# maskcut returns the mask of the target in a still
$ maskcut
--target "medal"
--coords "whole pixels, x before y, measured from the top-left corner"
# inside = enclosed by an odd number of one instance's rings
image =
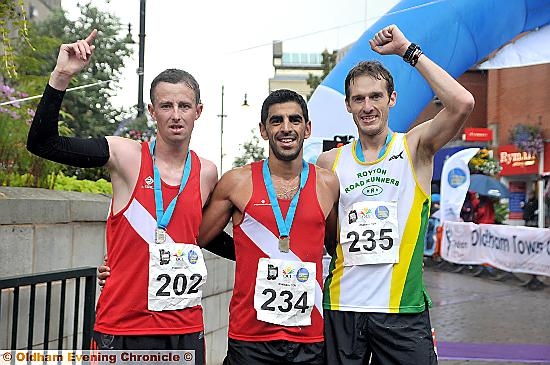
[[[281,252],[288,253],[290,249],[290,241],[288,236],[281,236],[279,239],[279,251]]]
[[[160,228],[156,228],[155,231],[155,243],[157,244],[161,244],[165,243],[166,239],[166,232],[164,229]]]
[[[303,189],[307,182],[309,171],[309,165],[302,159],[302,170],[300,174],[300,184],[296,194],[292,198],[290,205],[287,212],[286,217],[283,217],[278,201],[268,165],[268,160],[263,160],[262,173],[266,189],[277,225],[279,233],[279,251],[283,253],[290,253],[290,241],[289,237],[301,190]]]
[[[156,220],[156,226],[154,234],[154,244],[164,244],[168,239],[171,241],[167,234],[166,229],[172,217],[175,207],[177,201],[184,188],[186,185],[190,175],[191,169],[191,159],[192,159],[190,151],[187,151],[187,154],[182,177],[178,193],[167,206],[166,211],[164,209],[163,198],[162,194],[160,173],[155,163],[154,150],[155,150],[156,140],[153,140],[150,145],[150,153],[152,158],[153,166],[154,191]]]

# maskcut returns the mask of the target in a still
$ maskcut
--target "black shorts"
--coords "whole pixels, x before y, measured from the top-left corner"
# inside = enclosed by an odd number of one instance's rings
[[[358,365],[369,364],[369,358],[372,365],[388,365],[392,364],[407,365],[430,365],[437,364],[437,357],[435,353],[428,310],[417,314],[369,313],[324,310],[325,334],[325,351],[328,364],[335,364]]]
[[[195,365],[205,364],[205,340],[203,331],[180,335],[112,335],[104,334],[93,330],[91,350],[195,350]]]
[[[302,343],[279,340],[275,341],[255,342],[241,341],[228,338],[228,353],[222,365],[268,365],[281,364],[324,365],[324,350],[323,342],[311,343]]]

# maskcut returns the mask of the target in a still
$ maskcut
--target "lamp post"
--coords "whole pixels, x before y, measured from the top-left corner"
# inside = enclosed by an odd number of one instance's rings
[[[224,87],[222,84],[221,93],[221,114],[218,114],[218,117],[220,117],[220,177],[223,173],[223,123],[224,117],[228,117],[227,116],[224,112]]]
[[[139,63],[137,71],[138,77],[138,93],[137,114],[137,118],[141,117],[144,113],[143,93],[144,83],[144,58],[145,36],[145,6],[146,0],[140,0],[140,20],[139,43]]]

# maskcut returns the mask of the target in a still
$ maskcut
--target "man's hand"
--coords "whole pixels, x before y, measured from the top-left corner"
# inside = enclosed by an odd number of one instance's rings
[[[104,257],[104,261],[103,265],[99,266],[98,269],[98,276],[97,274],[98,279],[98,283],[100,287],[101,291],[102,290],[105,284],[106,280],[110,275],[110,267],[107,266],[107,259],[108,257],[106,253]]]
[[[387,55],[394,54],[403,57],[407,49],[411,43],[404,35],[399,29],[396,25],[390,25],[377,32],[373,39],[369,40],[370,45],[372,50],[382,55]]]
[[[71,78],[83,69],[89,64],[95,47],[93,43],[97,36],[97,30],[95,29],[83,40],[79,40],[73,43],[67,44],[62,44],[57,58],[57,62],[54,70],[50,78],[50,85],[59,90],[64,90],[67,88]]]

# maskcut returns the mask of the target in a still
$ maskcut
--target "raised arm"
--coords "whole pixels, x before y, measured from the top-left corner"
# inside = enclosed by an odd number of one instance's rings
[[[105,137],[88,139],[61,137],[58,130],[59,113],[64,95],[72,77],[89,64],[94,50],[93,43],[97,35],[97,30],[93,30],[87,38],[70,44],[63,44],[60,48],[56,65],[36,111],[27,139],[27,149],[32,153],[44,158],[61,163],[81,167],[96,167],[103,166],[109,161],[109,145]]]
[[[444,107],[432,120],[425,122],[414,128],[407,136],[409,145],[416,145],[421,154],[426,154],[431,156],[455,136],[462,127],[474,106],[474,99],[470,92],[461,85],[449,74],[425,55],[421,54],[414,60],[416,68],[428,83]],[[390,25],[377,33],[370,43],[372,50],[383,55],[393,54],[403,57],[412,44],[395,25]]]

